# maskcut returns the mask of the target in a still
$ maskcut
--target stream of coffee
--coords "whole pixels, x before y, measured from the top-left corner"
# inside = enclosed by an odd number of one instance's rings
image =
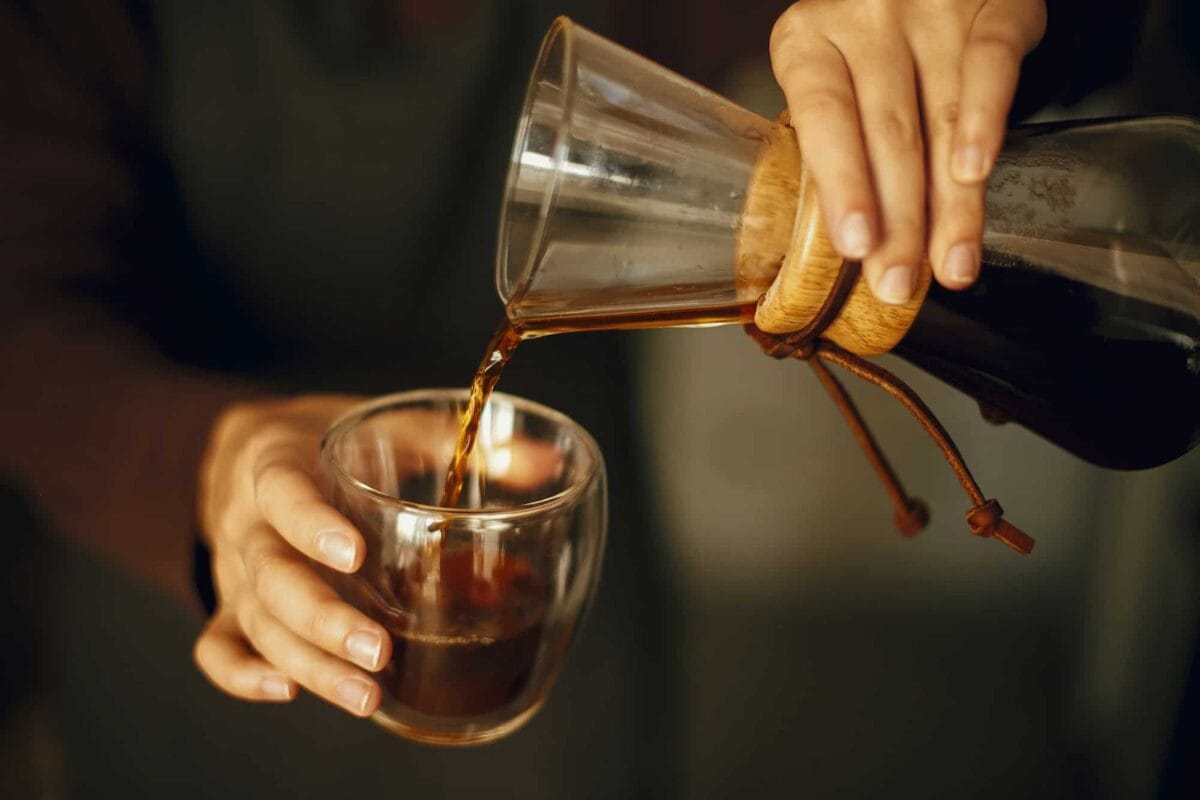
[[[495,331],[487,347],[483,358],[472,379],[467,407],[463,413],[453,455],[446,476],[439,505],[444,508],[455,508],[459,503],[483,411],[504,369],[522,338],[521,334],[506,318]]]
[[[596,307],[620,309],[623,305],[628,311],[614,311],[603,314],[573,314],[568,311],[577,301],[577,296],[571,293],[555,294],[542,291],[535,303],[528,300],[520,301],[519,315],[511,305],[502,323],[496,328],[471,382],[468,403],[463,413],[453,455],[447,472],[439,505],[444,508],[456,508],[460,502],[483,411],[508,362],[522,340],[556,333],[707,325],[749,321],[753,318],[755,304],[715,305],[709,308],[672,309],[669,305],[672,295],[659,296],[641,291],[611,289],[592,297]],[[515,315],[523,320],[519,325],[508,321]]]

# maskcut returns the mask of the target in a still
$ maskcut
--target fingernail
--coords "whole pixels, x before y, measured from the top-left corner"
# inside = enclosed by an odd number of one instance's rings
[[[380,656],[382,644],[382,639],[376,632],[361,630],[350,634],[345,641],[345,650],[354,662],[365,668],[372,670],[377,668]]]
[[[334,568],[346,571],[351,569],[354,563],[355,555],[354,545],[349,537],[339,531],[327,531],[319,535],[316,540],[317,548],[327,563]]]
[[[968,243],[963,242],[955,245],[947,252],[943,265],[944,272],[949,279],[956,284],[968,284],[974,280],[978,271],[978,262],[975,247]]]
[[[335,688],[335,694],[340,703],[349,710],[359,715],[365,715],[373,687],[370,683],[360,678],[348,678],[341,681]]]
[[[954,168],[956,179],[963,182],[977,182],[983,180],[986,176],[987,168],[985,162],[985,155],[982,149],[976,145],[965,145],[957,149]]]
[[[292,691],[290,682],[285,677],[278,675],[267,675],[260,680],[260,690],[263,695],[270,698],[279,699],[290,699]]]
[[[876,287],[876,294],[879,299],[886,303],[898,305],[908,302],[912,295],[915,273],[911,267],[904,265],[896,265],[886,269],[880,278]]]
[[[866,216],[861,213],[851,213],[844,218],[838,230],[838,248],[844,257],[856,259],[862,259],[869,253],[871,245],[871,233],[869,223]]]

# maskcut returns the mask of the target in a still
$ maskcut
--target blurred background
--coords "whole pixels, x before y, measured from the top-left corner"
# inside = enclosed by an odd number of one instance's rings
[[[894,533],[888,501],[831,402],[805,367],[763,358],[738,328],[556,337],[524,346],[500,387],[564,409],[598,435],[613,473],[613,528],[598,606],[545,710],[511,739],[471,754],[422,748],[305,697],[289,708],[250,707],[220,696],[193,668],[189,651],[202,620],[80,545],[52,511],[59,498],[11,467],[0,494],[8,553],[0,569],[0,797],[356,797],[387,790],[406,796],[735,797],[780,794],[822,797],[1170,798],[1196,796],[1200,739],[1200,451],[1153,472],[1117,473],[1090,467],[1017,427],[985,425],[974,402],[891,357],[884,364],[915,386],[953,434],[988,495],[1003,498],[1009,517],[1039,540],[1029,559],[969,535],[959,515],[967,502],[939,454],[901,407],[868,385],[849,386],[908,487],[934,509],[931,526],[913,541]],[[40,198],[50,223],[9,215],[0,270],[27,256],[14,245],[33,229],[52,252],[76,242],[57,235],[55,202],[75,190],[70,165],[37,173],[16,143],[32,119],[58,118],[69,135],[80,133],[69,113],[36,117],[70,85],[84,106],[119,105],[114,163],[128,165],[142,199],[117,239],[127,267],[91,299],[112,307],[176,362],[280,390],[385,392],[419,385],[465,384],[501,308],[491,289],[494,218],[521,90],[542,31],[562,12],[770,117],[784,105],[766,58],[767,35],[786,2],[323,2],[259,0],[239,4],[7,2],[0,27],[5,75],[0,162],[6,209],[20,206],[13,186],[58,186]],[[1200,10],[1192,1],[1053,3],[1046,49],[1032,57],[1015,117],[1041,120],[1161,112],[1200,114]],[[36,395],[32,408],[54,408],[57,392],[86,392],[97,376],[42,363],[40,373],[4,371],[4,395]],[[35,439],[63,457],[104,464],[46,427]],[[595,715],[586,695],[636,709],[610,725]],[[182,278],[147,281],[165,263]],[[34,424],[8,409],[6,428]]]

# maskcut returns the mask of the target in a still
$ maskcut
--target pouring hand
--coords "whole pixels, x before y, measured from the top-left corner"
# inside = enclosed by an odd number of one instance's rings
[[[836,248],[844,257],[863,261],[865,280],[879,300],[899,305],[912,297],[922,253],[927,253],[937,280],[949,289],[962,289],[974,282],[979,270],[986,179],[1001,147],[1022,60],[1044,33],[1046,16],[1044,0],[804,0],[795,3],[778,19],[771,36],[771,56],[776,77],[785,93],[804,159],[817,188],[823,216]]]

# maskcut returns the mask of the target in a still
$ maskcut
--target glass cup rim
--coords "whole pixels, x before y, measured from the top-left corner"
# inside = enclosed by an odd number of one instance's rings
[[[466,388],[427,388],[394,393],[371,399],[350,409],[335,420],[321,439],[319,451],[322,462],[328,460],[335,473],[335,479],[385,505],[427,516],[480,520],[506,520],[535,515],[567,505],[593,485],[604,474],[604,462],[601,450],[589,432],[566,414],[532,400],[503,392],[494,392],[489,400],[500,399],[510,403],[519,411],[548,419],[574,435],[592,458],[592,463],[583,477],[554,494],[518,505],[478,509],[450,508],[398,498],[385,493],[349,474],[331,451],[333,443],[372,415],[390,407],[400,407],[433,400],[454,400],[466,403],[470,390]]]

